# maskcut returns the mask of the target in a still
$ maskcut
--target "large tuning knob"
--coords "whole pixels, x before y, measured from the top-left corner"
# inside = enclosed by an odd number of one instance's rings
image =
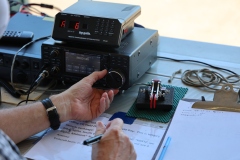
[[[113,69],[109,70],[107,75],[106,76],[106,81],[107,85],[111,88],[121,88],[125,82],[125,77],[123,73],[118,69]]]

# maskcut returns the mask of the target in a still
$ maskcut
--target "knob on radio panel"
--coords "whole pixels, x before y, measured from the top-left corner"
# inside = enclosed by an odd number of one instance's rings
[[[124,85],[125,81],[125,77],[123,73],[120,69],[112,69],[110,70],[109,70],[107,75],[106,76],[106,81],[107,85],[111,88],[120,88]]]
[[[51,51],[50,56],[52,58],[57,57],[59,55],[59,51],[55,49]]]

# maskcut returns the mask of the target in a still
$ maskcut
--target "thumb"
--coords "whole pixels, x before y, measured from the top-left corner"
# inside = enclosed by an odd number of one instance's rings
[[[106,129],[105,125],[100,121],[97,121],[96,124],[96,128],[95,135],[97,135],[105,133]]]

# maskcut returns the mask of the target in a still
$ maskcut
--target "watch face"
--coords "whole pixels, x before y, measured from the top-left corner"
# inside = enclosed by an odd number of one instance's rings
[[[7,0],[0,0],[0,39],[2,35],[6,28],[10,17],[9,4]]]

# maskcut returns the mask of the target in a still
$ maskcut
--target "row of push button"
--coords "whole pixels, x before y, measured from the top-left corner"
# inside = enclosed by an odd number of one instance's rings
[[[116,20],[102,19],[97,19],[95,30],[94,34],[95,33],[97,35],[113,36],[114,35],[115,21]]]
[[[3,35],[3,36],[12,37],[20,37],[22,33],[21,31],[5,31]]]

